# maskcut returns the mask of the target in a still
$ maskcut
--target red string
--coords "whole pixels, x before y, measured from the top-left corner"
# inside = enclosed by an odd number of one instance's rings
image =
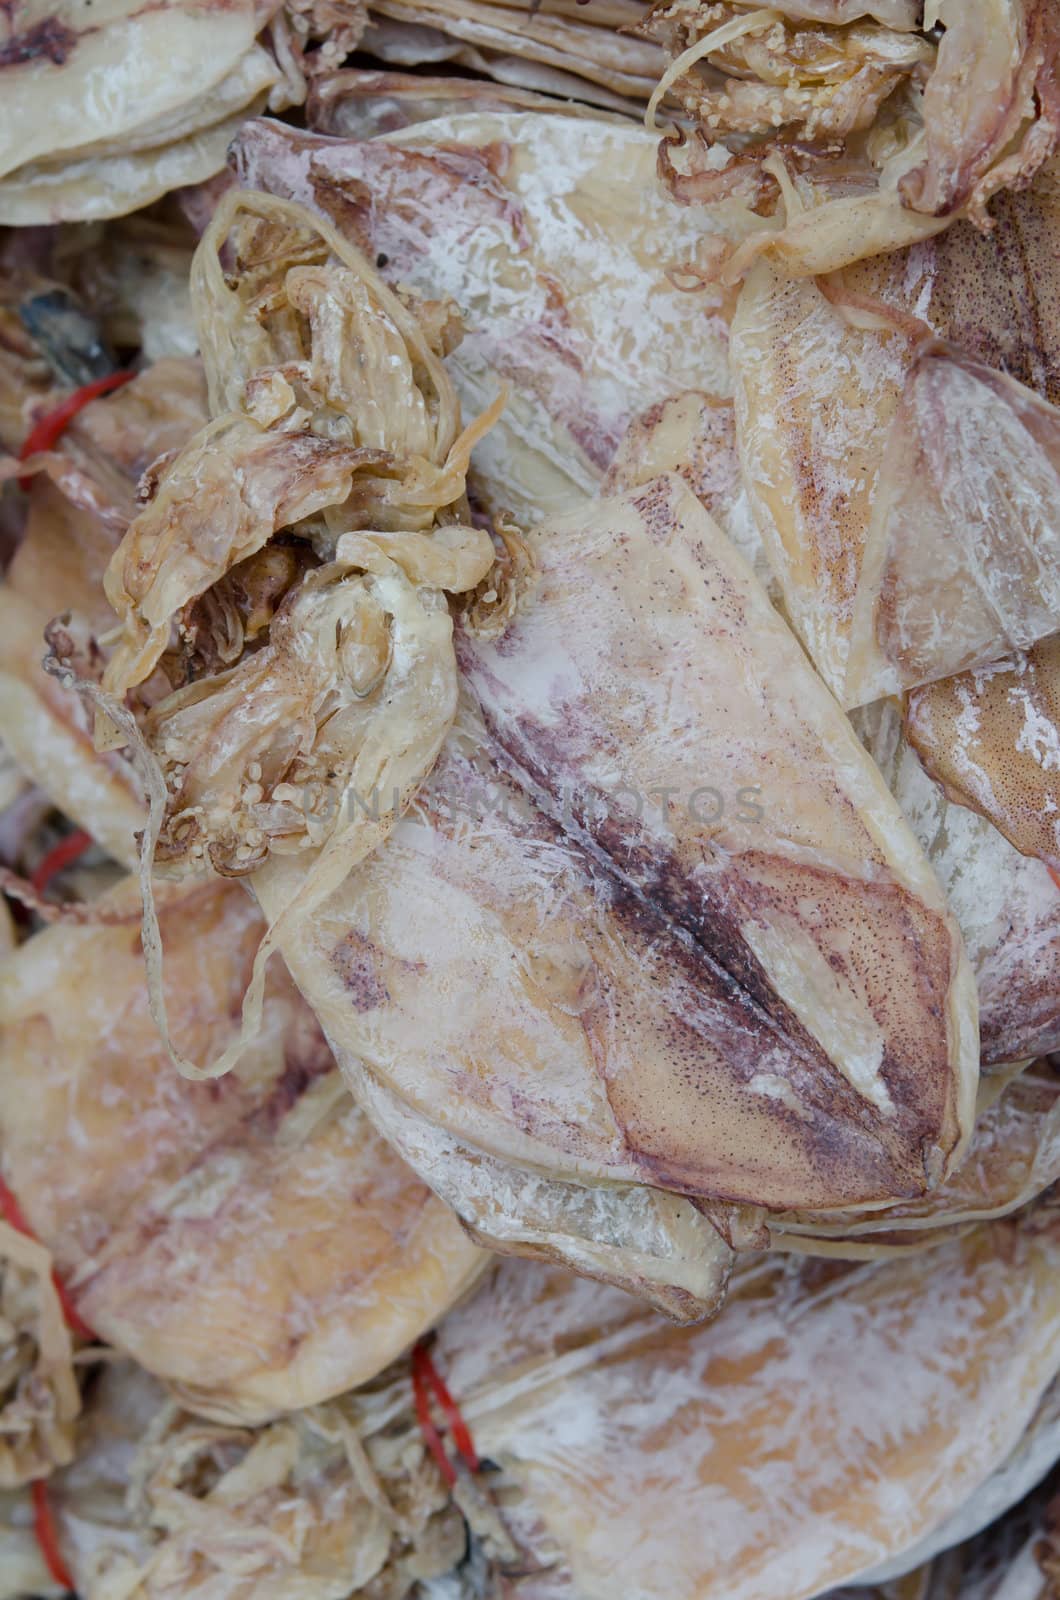
[[[37,1479],[30,1484],[34,1514],[34,1530],[44,1563],[55,1582],[66,1590],[72,1592],[76,1589],[61,1553],[54,1518],[45,1480]]]
[[[1054,883],[1060,889],[1060,873],[1050,867],[1046,867]]]
[[[78,859],[93,843],[92,836],[83,830],[78,829],[65,836],[44,856],[30,876],[30,884],[38,895],[43,895],[54,876]]]
[[[35,1240],[35,1235],[29,1226],[13,1193],[1,1177],[0,1180],[0,1213],[13,1229],[28,1238]],[[52,1278],[67,1324],[71,1331],[88,1340],[95,1341],[96,1336],[79,1315],[67,1290],[53,1268]]]
[[[480,1463],[468,1426],[442,1377],[435,1366],[426,1343],[422,1341],[415,1346],[412,1355],[412,1376],[416,1414],[426,1442],[450,1488],[457,1482],[455,1469],[446,1452],[431,1416],[431,1392],[446,1417],[455,1447],[471,1471],[478,1471]]]
[[[51,448],[59,439],[69,424],[87,404],[129,382],[136,374],[130,371],[118,371],[98,379],[76,390],[57,407],[40,418],[31,429],[19,452],[19,460],[25,460],[37,452]],[[28,491],[32,481],[31,475],[18,478],[19,486]]]

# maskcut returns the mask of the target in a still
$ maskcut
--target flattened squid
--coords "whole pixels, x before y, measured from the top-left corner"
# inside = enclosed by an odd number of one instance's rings
[[[319,1401],[371,1378],[445,1311],[476,1277],[482,1258],[444,1205],[402,1164],[349,1099],[315,1020],[282,969],[273,968],[256,1046],[238,1069],[214,1086],[190,1083],[170,1068],[150,1014],[139,939],[140,905],[135,880],[129,879],[85,908],[92,920],[54,926],[30,939],[0,967],[0,1170],[39,1244],[20,1243],[54,1264],[83,1325],[166,1381],[209,1417],[250,1420]],[[185,1048],[217,1052],[229,1038],[264,925],[251,900],[238,886],[215,881],[168,888],[160,912],[168,952],[167,993],[175,1033]]]
[[[662,1589],[675,1600],[800,1600],[883,1565],[898,1572],[972,1532],[1020,1496],[1060,1449],[1055,1380],[1060,1361],[1056,1218],[1046,1205],[912,1258],[860,1266],[776,1259],[751,1263],[739,1272],[725,1316],[705,1328],[672,1328],[625,1295],[543,1265],[506,1261],[441,1324],[429,1358],[455,1402],[465,1438],[447,1426],[448,1474],[428,1455],[417,1425],[417,1369],[401,1361],[374,1386],[261,1429],[207,1426],[122,1369],[108,1371],[88,1396],[79,1460],[51,1485],[64,1550],[85,1600],[104,1600],[121,1580],[135,1600],[158,1600],[194,1585],[206,1600],[295,1593],[317,1600],[382,1593],[400,1600],[414,1579],[453,1570],[439,1594],[504,1594],[541,1600],[611,1600],[619,1573],[624,1600],[654,1600]]]
[[[243,119],[268,105],[275,111],[305,100],[307,70],[332,65],[353,47],[364,26],[365,10],[358,0],[283,5],[281,0],[228,0],[223,4],[170,0],[146,8],[129,0],[105,0],[89,9],[67,0],[17,0],[6,8],[0,35],[0,81],[5,113],[0,131],[0,223],[22,225],[119,216],[150,204],[173,189],[207,179],[223,167],[227,146]],[[306,56],[306,44],[321,45]]]
[[[459,653],[472,698],[430,781],[386,848],[279,942],[353,1085],[391,1139],[482,1239],[504,1248],[549,1254],[642,1291],[676,1314],[696,1314],[718,1300],[731,1239],[746,1238],[746,1208],[842,1210],[920,1196],[958,1162],[972,1119],[978,1050],[975,997],[963,945],[928,866],[881,779],[745,564],[679,478],[664,478],[540,529],[527,543],[537,574],[508,631],[492,644],[461,633]],[[275,858],[253,881],[266,911],[289,896],[292,864]]]
[[[790,615],[818,669],[846,707],[856,706],[1024,651],[1060,626],[1054,530],[1060,521],[1060,381],[1052,322],[1060,287],[1055,261],[1059,198],[1051,172],[1025,195],[1010,201],[990,242],[963,226],[913,252],[817,282],[794,279],[764,261],[753,268],[736,307],[731,348],[740,459],[753,511]]]

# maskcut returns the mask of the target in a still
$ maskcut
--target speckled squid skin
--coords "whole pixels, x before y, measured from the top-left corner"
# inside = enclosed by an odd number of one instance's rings
[[[624,498],[596,503],[531,537],[539,577],[508,633],[495,645],[460,639],[461,664],[480,708],[467,708],[425,791],[385,848],[282,947],[350,1076],[365,1072],[438,1132],[522,1170],[590,1184],[603,1179],[758,1206],[838,1208],[910,1198],[934,1184],[957,1156],[970,1123],[977,1068],[975,1002],[963,947],[934,878],[881,779],[746,566],[678,478],[662,478]],[[711,827],[689,818],[689,797],[705,784],[720,790],[729,807]],[[476,1196],[463,1214],[489,1238],[489,1205]],[[651,809],[651,791],[670,790],[670,813]],[[739,796],[754,796],[759,812],[742,818]],[[266,907],[277,885],[258,881]]]
[[[930,775],[941,784],[949,799],[983,814],[1022,855],[1040,859],[1056,874],[1060,874],[1060,638],[1059,634],[1014,657],[916,690],[909,698],[905,723],[907,735]]]
[[[149,1012],[139,935],[140,909],[136,881],[126,880],[97,904],[101,925],[52,927],[21,948],[0,971],[0,1126],[3,1176],[72,1288],[82,1316],[101,1336],[179,1389],[187,1404],[209,1415],[251,1420],[323,1399],[371,1378],[452,1304],[477,1273],[481,1258],[449,1212],[381,1140],[344,1090],[319,1027],[282,968],[273,968],[262,1033],[246,1062],[218,1083],[190,1083],[168,1065]],[[162,913],[167,949],[167,990],[181,1043],[210,1051],[230,1037],[263,926],[250,897],[236,885],[216,883],[166,890]],[[31,1061],[34,1094],[21,1091]]]

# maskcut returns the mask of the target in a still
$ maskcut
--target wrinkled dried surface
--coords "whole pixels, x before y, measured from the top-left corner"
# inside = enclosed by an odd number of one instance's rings
[[[125,1363],[105,1371],[92,1396],[78,1461],[54,1486],[53,1498],[72,1572],[83,1600],[173,1600],[193,1592],[204,1600],[341,1600],[363,1594],[371,1600],[402,1600],[418,1583],[455,1567],[465,1551],[466,1527],[435,1469],[405,1426],[396,1442],[378,1432],[383,1419],[366,1417],[353,1398],[310,1408],[258,1429],[202,1422],[174,1403],[157,1384]]]
[[[455,665],[442,590],[472,590],[494,563],[489,534],[460,521],[470,450],[486,420],[461,433],[459,407],[440,357],[449,315],[426,305],[421,320],[380,281],[361,254],[299,208],[263,197],[234,194],[223,200],[195,258],[193,289],[214,419],[161,471],[154,496],[129,528],[105,576],[106,593],[122,620],[120,641],[103,674],[103,690],[120,695],[143,682],[159,663],[177,671],[175,693],[156,704],[144,728],[167,794],[156,859],[175,869],[243,874],[260,865],[271,848],[316,848],[338,832],[348,844],[377,838],[349,808],[349,796],[385,793],[391,819],[432,763],[455,710]],[[268,605],[250,633],[230,594],[231,579],[281,534],[302,537],[320,568],[292,567],[290,587],[248,580]],[[188,684],[189,663],[166,649],[182,626],[194,661],[203,659],[205,627],[212,622],[217,634],[210,654],[227,669]],[[346,529],[389,530],[357,541]],[[226,276],[219,260],[230,249],[235,269]]]
[[[906,733],[931,776],[942,785],[949,799],[983,814],[1023,855],[1036,857],[1060,874],[1060,637],[1053,637],[1012,660],[936,683],[911,695],[906,716]]]
[[[982,1063],[993,1066],[1060,1049],[1060,889],[1042,862],[1021,855],[986,818],[963,805],[952,803],[928,774],[903,735],[901,709],[894,702],[882,702],[857,714],[858,730],[932,863],[963,933],[978,989]]]
[[[252,1418],[317,1401],[371,1378],[437,1318],[474,1277],[479,1257],[450,1214],[381,1141],[344,1091],[317,1023],[281,968],[273,968],[256,1048],[239,1068],[215,1085],[191,1084],[170,1069],[150,1012],[138,935],[140,909],[134,883],[129,879],[96,907],[109,915],[106,926],[55,927],[29,941],[0,973],[0,1124],[4,1175],[36,1233],[52,1250],[82,1315],[104,1338],[174,1385],[209,1414]],[[166,990],[174,1032],[183,1049],[213,1055],[230,1039],[263,925],[250,899],[236,886],[208,884],[169,890],[160,911],[168,958]],[[31,1070],[34,1095],[18,1092]]]
[[[52,1258],[43,1246],[24,1237],[5,1222],[0,1223],[0,1488],[8,1490],[45,1475],[74,1458],[74,1426],[80,1409],[80,1395],[72,1363],[73,1345],[52,1278]]]
[[[1022,385],[951,349],[929,347],[915,360],[887,438],[854,610],[848,677],[850,703],[860,703],[991,661],[1053,633],[1060,622],[1060,580],[1056,577],[1060,543],[1060,412]]]
[[[672,60],[649,105],[649,121],[663,90],[674,96],[695,121],[693,137],[671,131],[660,148],[660,174],[683,202],[709,201],[731,183],[764,210],[775,206],[776,228],[733,259],[728,270],[736,278],[763,249],[793,275],[813,275],[928,238],[962,215],[989,229],[988,201],[999,191],[1026,188],[1060,145],[1060,101],[1056,73],[1060,20],[1050,0],[940,0],[931,13],[942,34],[915,32],[923,19],[906,6],[890,14],[866,7],[755,6],[748,0],[659,0],[644,29],[664,44]]]
[[[472,492],[493,513],[506,510],[526,524],[569,509],[595,490],[634,414],[691,388],[722,398],[730,394],[723,295],[686,293],[672,280],[723,243],[738,242],[763,224],[737,201],[698,212],[676,207],[658,188],[653,177],[654,141],[638,128],[585,118],[575,130],[555,115],[451,115],[378,142],[329,141],[263,120],[246,124],[232,154],[242,182],[299,200],[329,217],[376,262],[383,277],[432,297],[449,296],[461,307],[466,336],[447,362],[466,411],[480,409],[501,377],[512,387],[506,411],[476,451]]]
[[[508,1249],[536,1244],[619,1281],[665,1285],[689,1243],[658,1250],[634,1224],[658,1189],[756,1205],[841,1207],[923,1193],[953,1157],[970,1120],[976,1044],[970,976],[932,876],[877,775],[738,556],[677,479],[664,479],[543,529],[529,541],[540,574],[508,633],[493,645],[461,640],[461,661],[484,711],[485,731],[471,716],[386,850],[282,946],[348,1070],[408,1159],[445,1191],[480,1234]],[[520,1205],[537,1231],[519,1241]],[[283,891],[265,876],[256,885],[265,898]],[[504,1190],[521,1197],[498,1216]]]
[[[545,1572],[533,1594],[611,1600],[617,1570],[629,1600],[652,1600],[661,1592],[699,1600],[800,1600],[901,1553],[963,1505],[1017,1448],[1060,1364],[1055,1221],[1046,1213],[988,1226],[930,1253],[862,1268],[819,1262],[758,1263],[737,1279],[725,1313],[705,1329],[670,1329],[614,1291],[507,1262],[476,1298],[443,1324],[438,1355],[481,1449],[502,1466],[523,1492],[508,1509],[509,1524],[536,1527],[544,1558],[556,1562],[554,1587]],[[560,1587],[564,1566],[574,1584]]]

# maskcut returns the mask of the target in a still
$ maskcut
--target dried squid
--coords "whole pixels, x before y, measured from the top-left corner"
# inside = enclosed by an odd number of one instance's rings
[[[74,1343],[61,1294],[53,1278],[53,1261],[46,1248],[5,1221],[0,1224],[0,1490],[11,1491],[73,1460],[75,1427],[81,1407],[80,1392],[73,1364]]]
[[[1031,1455],[1045,1467],[1060,1445],[1054,1389],[1060,1354],[1056,1219],[1046,1206],[911,1259],[867,1266],[758,1261],[740,1272],[725,1316],[705,1328],[675,1329],[625,1295],[546,1266],[506,1261],[441,1325],[430,1358],[456,1405],[472,1467],[431,1461],[417,1427],[416,1373],[401,1362],[373,1386],[258,1430],[202,1424],[142,1378],[111,1368],[88,1394],[79,1460],[52,1487],[65,1553],[85,1600],[106,1600],[114,1587],[144,1599],[185,1592],[192,1580],[205,1599],[279,1593],[323,1600],[361,1593],[404,1596],[413,1579],[455,1569],[443,1594],[611,1600],[619,1573],[626,1600],[799,1600],[875,1567],[912,1565],[948,1529],[965,1538],[988,1503],[999,1513],[1026,1489]]]
[[[962,943],[927,864],[880,777],[743,561],[679,478],[663,478],[539,529],[528,543],[537,574],[507,633],[494,645],[462,632],[459,653],[473,698],[429,783],[386,847],[280,944],[358,1093],[389,1136],[485,1242],[562,1259],[648,1294],[675,1314],[699,1314],[717,1302],[745,1207],[804,1211],[880,1207],[924,1194],[959,1161],[972,1121],[978,1056],[975,997]],[[290,863],[276,858],[254,881],[266,911],[290,895]]]
[[[531,11],[508,0],[378,0],[371,7],[362,48],[377,59],[400,66],[446,64],[484,74],[496,82],[573,101],[635,115],[653,87],[666,59],[657,45],[632,35],[647,9],[641,0],[595,0],[592,5],[579,5],[576,0],[547,0]]]
[[[360,0],[284,5],[276,0],[230,0],[224,5],[172,0],[145,9],[125,0],[105,0],[90,11],[68,0],[19,0],[6,9],[0,35],[0,68],[4,113],[0,130],[0,222],[19,225],[117,216],[148,205],[169,191],[207,179],[223,167],[227,146],[244,118],[268,105],[275,110],[303,101],[307,90],[306,72],[334,65],[356,42],[365,22]],[[306,56],[306,44],[320,44]]]
[[[964,225],[918,250],[822,281],[792,279],[767,262],[757,264],[744,287],[735,314],[731,349],[740,458],[751,505],[791,618],[825,680],[848,708],[997,660],[1052,633],[1060,622],[1053,544],[1060,505],[1059,369],[1050,328],[1060,281],[1056,270],[1057,180],[1051,171],[1025,195],[1009,202],[989,242]]]
[[[504,414],[476,451],[472,477],[474,497],[491,512],[507,511],[524,524],[567,510],[596,490],[634,414],[688,389],[704,390],[720,400],[732,395],[726,350],[726,295],[712,291],[686,292],[718,250],[738,243],[765,225],[739,201],[693,211],[675,205],[653,182],[653,141],[642,129],[599,119],[580,119],[575,130],[563,117],[513,113],[447,115],[374,140],[320,138],[263,118],[247,123],[232,148],[240,181],[313,207],[360,245],[390,283],[407,283],[429,297],[449,295],[460,305],[467,332],[447,362],[466,410],[481,409],[502,377],[511,390]]]
[[[125,528],[135,514],[136,481],[155,459],[179,448],[205,419],[205,392],[199,362],[185,358],[159,360],[114,394],[89,404],[68,429],[59,447],[38,458],[44,468],[29,479],[25,528],[0,590],[0,733],[22,771],[50,793],[68,816],[90,831],[115,859],[131,865],[135,858],[134,832],[142,825],[142,788],[130,764],[116,751],[100,757],[92,747],[92,717],[76,693],[45,673],[41,664],[47,651],[46,630],[56,621],[53,643],[86,675],[99,676],[106,654],[99,640],[114,623],[102,589],[102,577]],[[52,403],[46,398],[33,405],[46,412]]]
[[[444,1311],[475,1277],[481,1258],[446,1208],[403,1166],[351,1103],[313,1017],[279,966],[271,972],[261,1030],[244,1064],[217,1085],[191,1084],[170,1068],[150,1015],[138,935],[140,908],[134,879],[84,907],[91,921],[56,925],[28,940],[0,969],[0,1170],[40,1245],[48,1248],[82,1323],[180,1390],[187,1401],[211,1416],[253,1419],[322,1399],[370,1378]],[[263,929],[260,916],[239,886],[213,882],[169,887],[159,909],[168,952],[167,995],[176,1036],[187,1049],[218,1052],[229,1038]],[[31,1072],[35,1092],[20,1092]]]
[[[741,192],[763,211],[776,207],[776,228],[734,256],[727,270],[735,278],[762,252],[791,276],[812,276],[929,239],[963,216],[988,231],[988,204],[996,193],[1025,188],[1060,146],[1060,91],[1057,86],[1060,18],[1050,0],[938,0],[926,9],[900,0],[895,6],[778,4],[763,7],[750,0],[658,0],[643,28],[665,45],[672,59],[648,105],[649,126],[662,94],[672,94],[693,122],[693,132],[671,128],[660,149],[660,172],[676,197],[689,204]]]
[[[213,419],[150,478],[143,507],[110,560],[103,587],[120,620],[96,699],[104,741],[135,746],[150,790],[151,818],[144,848],[145,935],[154,1003],[165,1034],[150,873],[155,862],[177,875],[248,876],[275,852],[301,854],[308,863],[294,899],[303,913],[385,836],[436,757],[456,709],[456,669],[445,591],[472,592],[495,564],[494,541],[469,518],[465,489],[471,449],[500,406],[465,429],[442,356],[458,333],[450,304],[404,299],[388,289],[358,251],[299,206],[236,191],[223,198],[194,260],[192,285]],[[261,947],[248,997],[246,1029],[214,1071],[232,1063],[256,1023],[273,930]],[[159,671],[171,686],[137,724],[122,701]],[[359,801],[379,796],[382,811],[369,816]],[[232,253],[234,271],[223,270],[219,253]]]

